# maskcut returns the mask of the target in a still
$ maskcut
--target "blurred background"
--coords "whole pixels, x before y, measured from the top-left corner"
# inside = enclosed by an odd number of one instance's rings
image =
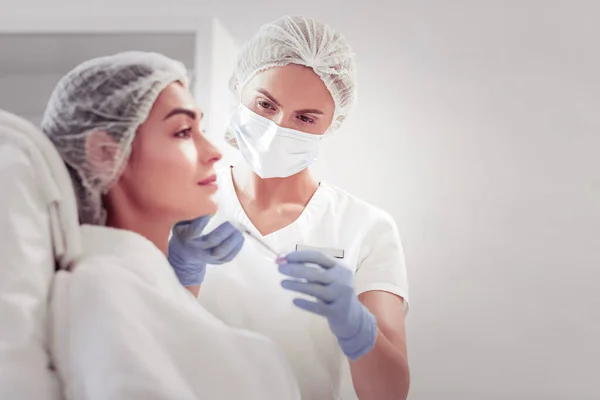
[[[124,50],[154,50],[185,62],[193,76],[195,95],[206,112],[208,135],[226,151],[223,166],[239,157],[221,138],[231,107],[227,83],[238,49],[262,24],[285,14],[306,14],[327,22],[346,36],[357,53],[359,101],[341,130],[327,140],[315,172],[322,178],[390,212],[397,221],[403,241],[409,274],[411,311],[407,319],[409,357],[412,379],[410,400],[600,399],[597,380],[600,328],[600,142],[600,1],[471,0],[305,1],[224,0],[209,3],[189,0],[108,0],[104,1],[40,0],[0,1],[0,106],[38,123],[49,95],[59,77],[83,60]],[[346,399],[355,398],[350,384],[345,385]]]

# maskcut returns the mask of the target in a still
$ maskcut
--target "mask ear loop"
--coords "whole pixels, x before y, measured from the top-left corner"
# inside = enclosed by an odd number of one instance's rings
[[[231,98],[230,96],[229,118],[229,122],[225,128],[224,139],[226,143],[238,150],[239,150],[239,147],[236,136],[231,129],[231,120],[236,113],[239,112],[240,107],[243,105],[241,97],[241,91],[237,87],[232,95],[230,91]]]

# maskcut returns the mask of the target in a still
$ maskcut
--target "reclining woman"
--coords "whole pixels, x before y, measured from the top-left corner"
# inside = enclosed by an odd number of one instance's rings
[[[289,366],[273,342],[261,335],[228,327],[203,308],[179,282],[165,255],[171,228],[176,223],[215,213],[218,208],[213,197],[217,189],[213,167],[222,155],[203,135],[200,126],[203,115],[189,90],[185,66],[157,53],[127,52],[84,62],[62,78],[52,94],[42,122],[42,130],[53,142],[68,168],[75,188],[82,233],[83,255],[71,271],[59,271],[56,277],[51,300],[52,335],[51,354],[68,399],[196,399],[200,398],[231,399],[299,399],[297,384]],[[240,249],[239,233],[232,230],[217,249],[225,259],[232,258]]]

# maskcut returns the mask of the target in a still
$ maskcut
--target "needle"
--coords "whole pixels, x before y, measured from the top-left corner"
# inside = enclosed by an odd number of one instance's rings
[[[243,225],[239,223],[230,221],[231,224],[237,229],[244,234],[251,238],[256,242],[275,255],[276,259],[280,259],[280,254],[267,244],[260,238]]]

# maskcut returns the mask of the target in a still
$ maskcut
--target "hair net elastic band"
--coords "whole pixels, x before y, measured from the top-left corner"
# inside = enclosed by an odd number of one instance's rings
[[[325,85],[329,92],[332,97],[334,96],[334,90],[331,86],[332,82],[324,77],[325,74],[336,75],[340,75],[329,72],[322,72],[320,67],[315,67],[314,64],[303,62],[299,59],[295,60],[283,61],[273,63],[269,63],[259,68],[247,77],[244,82],[238,82],[237,87],[238,100],[241,100],[241,93],[243,88],[258,74],[262,72],[272,68],[283,67],[287,65],[293,64],[300,65],[310,68],[320,77],[322,81]],[[344,118],[340,119],[338,117],[337,121],[342,122]],[[336,104],[336,109],[340,108]],[[356,92],[354,95],[356,99]],[[336,110],[336,114],[339,112]]]

